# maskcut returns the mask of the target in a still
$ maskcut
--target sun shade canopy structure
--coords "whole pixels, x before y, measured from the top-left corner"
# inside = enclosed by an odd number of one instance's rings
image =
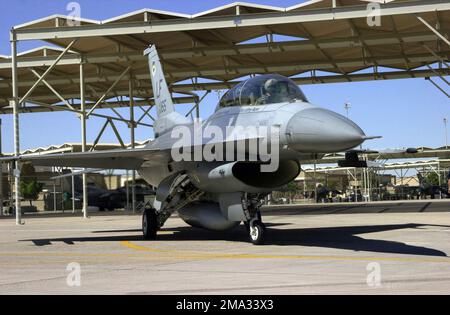
[[[360,154],[366,156],[368,160],[373,161],[380,160],[403,159],[418,159],[431,158],[446,159],[450,159],[450,147],[444,147],[433,148],[427,147],[422,147],[416,148],[418,152],[414,153],[401,152],[402,150],[393,149],[392,152],[375,152],[364,154]],[[336,163],[340,160],[345,159],[345,153],[334,153],[332,154],[326,154],[323,158],[316,160],[303,161],[304,164],[332,164]]]
[[[157,46],[162,57],[165,71],[173,92],[177,93],[176,103],[194,103],[192,91],[201,90],[227,89],[239,83],[240,79],[251,74],[277,73],[292,78],[298,84],[344,82],[419,77],[445,76],[449,74],[448,63],[450,48],[448,44],[448,32],[450,28],[450,2],[446,0],[396,0],[392,1],[334,0],[312,0],[286,8],[237,2],[192,15],[148,9],[132,12],[102,21],[83,19],[74,22],[70,17],[55,15],[16,26],[11,33],[11,41],[42,40],[52,45],[17,54],[17,68],[19,97],[26,95],[26,101],[39,105],[21,109],[21,111],[49,111],[45,104],[61,104],[63,98],[69,101],[79,99],[79,64],[84,64],[87,108],[94,106],[102,95],[108,91],[96,108],[128,106],[122,99],[129,96],[129,80],[133,81],[134,96],[141,99],[143,104],[151,104],[152,93],[146,58],[142,52],[151,42]],[[11,98],[11,57],[0,56],[0,113],[12,113],[8,103]],[[61,58],[29,96],[25,94],[58,58]],[[379,21],[370,15],[380,13]],[[76,101],[71,105],[76,108]]]

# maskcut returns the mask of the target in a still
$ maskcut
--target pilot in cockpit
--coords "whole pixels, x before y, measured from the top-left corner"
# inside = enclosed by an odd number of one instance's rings
[[[257,100],[256,104],[270,104],[282,102],[284,101],[285,97],[288,92],[286,84],[283,82],[281,82],[274,78],[269,78],[264,84],[264,89],[261,97]]]

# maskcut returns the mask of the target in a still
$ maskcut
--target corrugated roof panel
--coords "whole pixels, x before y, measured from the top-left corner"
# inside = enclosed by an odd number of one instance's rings
[[[73,17],[59,14],[49,16],[39,19],[35,20],[22,24],[15,26],[14,29],[27,29],[42,28],[46,28],[68,26],[68,21],[73,21]],[[100,24],[100,21],[90,19],[80,18],[79,17],[78,21],[81,25]],[[72,22],[69,22],[69,26],[70,24]]]
[[[23,57],[38,57],[53,56],[57,56],[61,54],[61,53],[64,49],[57,47],[45,46],[41,46],[36,48],[19,53],[18,56]],[[76,52],[68,50],[67,54],[77,54]]]
[[[369,3],[378,3],[383,4],[395,1],[399,2],[404,0],[308,0],[310,1],[303,2],[286,8],[286,11],[295,11],[312,9],[327,8],[333,8],[333,1],[335,1],[336,7],[349,6],[362,5],[366,5]]]
[[[351,30],[346,20],[337,20],[333,22],[333,27],[330,27],[330,24],[327,22],[317,22],[303,23],[302,26],[311,36],[305,36],[311,38],[336,38],[340,37],[344,38],[347,37],[352,36]]]
[[[187,14],[158,10],[145,8],[143,9],[127,13],[119,16],[104,20],[100,23],[105,24],[121,23],[130,22],[150,22],[153,20],[162,20],[171,19],[186,18],[190,18],[191,16]]]
[[[232,15],[236,15],[239,10],[239,14],[249,14],[269,12],[281,12],[285,11],[285,8],[273,6],[256,4],[244,2],[236,2],[217,7],[212,9],[197,13],[192,15],[192,18],[203,17],[219,16]]]
[[[253,27],[239,28],[230,28],[213,30],[208,32],[218,40],[216,41],[220,41],[224,44],[235,43],[239,43],[243,42],[260,37],[267,34],[269,31],[267,27],[263,26],[251,26]],[[192,33],[196,33],[199,31],[191,32]]]
[[[71,49],[77,52],[84,53],[108,53],[117,52],[117,42],[111,37],[89,37],[83,38],[77,40]],[[70,39],[53,39],[46,41],[48,42],[61,47],[67,47],[72,40]]]

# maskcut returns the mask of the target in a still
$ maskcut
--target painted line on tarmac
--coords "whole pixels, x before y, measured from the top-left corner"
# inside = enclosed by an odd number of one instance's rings
[[[257,254],[229,253],[222,253],[194,252],[165,249],[160,249],[138,245],[128,241],[120,241],[121,245],[134,250],[155,253],[166,253],[173,254],[178,258],[222,259],[275,259],[298,260],[323,260],[330,261],[334,260],[345,261],[381,261],[404,262],[433,263],[450,263],[450,259],[425,258],[411,257],[374,257],[352,256],[342,256],[298,255],[279,255]]]

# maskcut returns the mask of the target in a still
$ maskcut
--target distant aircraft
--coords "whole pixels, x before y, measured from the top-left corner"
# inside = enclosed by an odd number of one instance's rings
[[[142,219],[142,231],[145,239],[155,239],[159,230],[175,210],[185,222],[193,226],[220,231],[233,228],[242,222],[246,225],[250,241],[254,244],[263,244],[265,234],[265,226],[261,219],[260,207],[265,196],[295,179],[300,172],[302,160],[320,159],[325,153],[344,152],[359,145],[371,137],[367,137],[358,125],[345,117],[329,110],[310,104],[298,86],[290,79],[277,74],[261,75],[254,76],[238,84],[223,95],[214,113],[204,122],[196,122],[175,111],[173,103],[155,45],[151,45],[145,52],[148,56],[153,91],[158,117],[154,124],[155,138],[144,148],[36,156],[20,156],[19,161],[29,161],[37,165],[136,170],[148,183],[157,188],[155,201],[152,207],[145,209]],[[357,158],[358,151],[347,151],[345,166],[362,167],[365,163]]]

